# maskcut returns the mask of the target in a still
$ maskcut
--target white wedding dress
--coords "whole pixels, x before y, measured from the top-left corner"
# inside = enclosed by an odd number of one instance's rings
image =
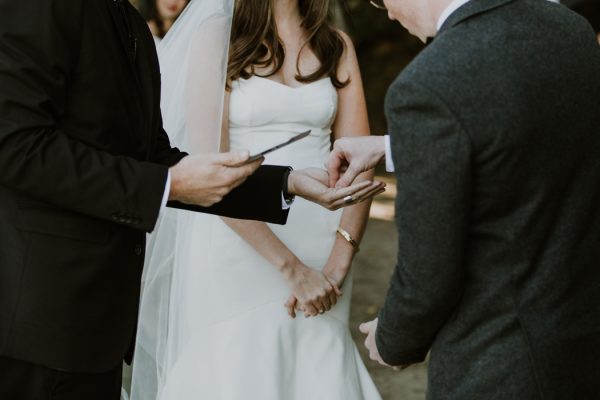
[[[376,400],[380,397],[359,355],[348,328],[352,283],[351,273],[345,284],[341,300],[331,311],[322,316],[306,319],[300,314],[295,320],[289,317],[283,305],[291,293],[279,272],[222,221],[219,217],[191,213],[189,218],[197,218],[188,237],[198,245],[185,247],[189,253],[181,257],[199,260],[194,267],[181,270],[175,266],[173,278],[181,287],[172,288],[170,308],[179,314],[177,326],[169,326],[169,334],[178,336],[177,356],[158,396],[161,400]],[[232,149],[248,149],[254,152],[268,148],[308,129],[312,130],[311,136],[267,156],[266,164],[290,165],[294,168],[323,167],[329,155],[331,128],[337,109],[337,93],[329,78],[296,88],[292,88],[264,78],[253,77],[234,82],[230,99],[229,122],[230,145]],[[307,266],[323,269],[333,245],[342,212],[331,212],[319,206],[298,198],[291,208],[288,225],[268,225],[272,230]]]

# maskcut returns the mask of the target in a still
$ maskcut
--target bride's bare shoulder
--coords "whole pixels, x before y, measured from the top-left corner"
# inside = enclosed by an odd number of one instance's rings
[[[339,64],[338,71],[339,77],[341,81],[345,81],[349,78],[351,79],[359,70],[358,65],[358,61],[354,44],[350,36],[345,32],[339,29],[336,30],[344,42],[344,46],[345,45],[343,54]]]

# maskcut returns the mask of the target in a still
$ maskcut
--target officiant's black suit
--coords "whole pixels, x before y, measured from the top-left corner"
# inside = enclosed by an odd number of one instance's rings
[[[377,332],[378,347],[384,360],[393,365],[423,361],[430,348],[428,399],[453,400],[587,400],[600,398],[600,47],[588,22],[565,7],[543,0],[471,0],[449,17],[434,40],[398,78],[389,91],[386,105],[398,182],[397,211],[400,256]]]
[[[111,370],[121,363],[134,339],[141,273],[144,259],[145,233],[153,230],[158,216],[169,168],[186,155],[171,147],[162,126],[160,111],[160,74],[153,41],[145,22],[128,2],[107,0],[0,0],[0,357],[73,372],[98,373]],[[281,184],[287,169],[282,167],[263,167],[241,187],[214,208],[196,210],[234,217],[284,223],[288,213],[281,208]]]

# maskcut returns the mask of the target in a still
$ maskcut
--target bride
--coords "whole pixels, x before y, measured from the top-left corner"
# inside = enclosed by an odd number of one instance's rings
[[[134,368],[132,399],[291,400],[344,400],[381,399],[360,358],[348,328],[352,282],[351,264],[368,219],[368,201],[333,213],[302,199],[293,201],[287,226],[282,226],[167,210],[149,243]],[[327,161],[332,140],[347,135],[366,135],[370,131],[359,69],[351,40],[328,23],[329,0],[241,0],[234,7],[231,0],[194,0],[158,50],[163,73],[165,122],[175,144],[193,151],[248,149],[253,153],[284,141],[297,133],[310,130],[309,137],[266,157],[266,164],[290,165],[295,169],[322,168]],[[288,208],[290,199],[282,199],[283,206]],[[372,172],[359,178],[372,179]]]

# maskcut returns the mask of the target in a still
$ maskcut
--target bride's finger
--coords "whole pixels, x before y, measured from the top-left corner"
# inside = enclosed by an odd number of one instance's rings
[[[376,196],[385,192],[386,190],[384,186],[371,186],[367,190],[362,192],[355,196],[353,194],[351,204],[347,203],[345,199],[338,200],[333,204],[332,209],[337,209],[341,208],[345,206],[358,204],[366,200]]]
[[[343,293],[342,292],[338,286],[338,285],[333,282],[330,281],[331,284],[333,288],[333,290],[337,297],[341,297]]]
[[[329,298],[332,309],[337,303],[338,296],[337,295],[335,292],[331,292],[329,295]]]
[[[286,307],[292,306],[296,304],[296,298],[293,294],[289,296],[285,304],[283,305]]]
[[[326,303],[325,305],[324,298],[327,296],[322,296],[313,301],[313,305],[316,309],[315,316],[322,314],[326,311],[328,310],[327,305]]]
[[[381,188],[376,188],[369,192],[365,194],[360,196],[355,200],[356,204],[357,204],[375,197],[385,192],[387,188],[383,187]]]
[[[313,316],[318,315],[318,311],[316,306],[311,303],[308,303],[304,304],[305,311],[304,312],[306,318]]]
[[[287,307],[287,311],[289,316],[293,319],[297,318],[296,317],[295,307]]]
[[[385,184],[381,182],[373,182],[365,187],[353,186],[350,188],[355,188],[351,193],[343,197],[337,197],[335,201],[334,205],[340,207],[346,206],[358,203],[367,198],[367,196],[385,188]],[[349,204],[347,199],[349,197],[353,198]]]
[[[332,308],[332,304],[330,300],[329,294],[326,294],[321,300],[321,302],[324,308],[319,310],[320,314],[324,314],[325,312],[330,310]]]
[[[355,201],[359,202],[365,199],[370,198],[373,194],[374,193],[380,190],[385,190],[386,186],[386,184],[385,183],[376,181],[370,186],[364,189],[358,191],[352,195],[355,200]]]
[[[293,294],[287,301],[285,304],[285,306],[291,318],[295,319],[296,317],[296,313],[295,311],[298,303],[296,298]]]
[[[364,190],[368,189],[374,185],[381,185],[381,182],[372,182],[367,180],[352,185],[352,186],[341,188],[335,189],[332,193],[330,200],[332,202],[339,200],[343,200],[346,196],[353,196],[358,193]]]

